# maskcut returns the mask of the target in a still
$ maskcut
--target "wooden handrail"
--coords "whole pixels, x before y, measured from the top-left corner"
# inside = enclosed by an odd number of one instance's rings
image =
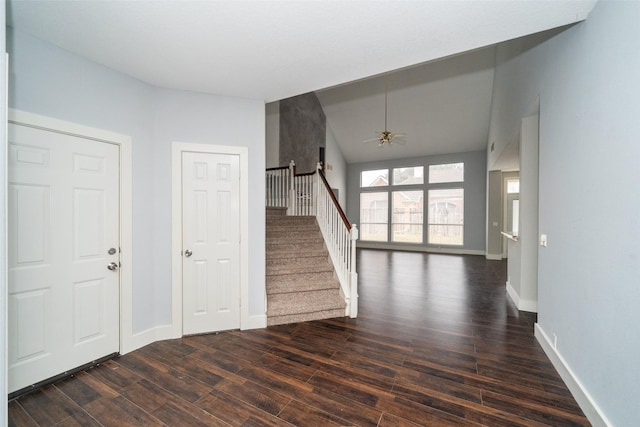
[[[339,214],[348,230],[351,230],[351,225],[346,215],[342,209],[339,202],[327,181],[322,170],[318,169],[319,176],[320,176]]]
[[[283,167],[279,167],[267,168],[266,171],[278,170],[282,170],[289,169],[289,166],[281,166]]]

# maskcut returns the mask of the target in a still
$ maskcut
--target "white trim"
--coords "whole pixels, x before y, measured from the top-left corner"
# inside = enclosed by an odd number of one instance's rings
[[[509,281],[507,281],[506,284],[506,290],[508,295],[518,309],[519,309],[520,303],[520,298],[516,291],[515,290],[511,285]]]
[[[490,254],[486,253],[485,256],[487,260],[497,260],[499,261],[503,259],[502,256],[502,254]]]
[[[267,326],[267,318],[266,314],[262,314],[258,315],[250,315],[246,321],[241,323],[241,330],[257,329],[266,328]]]
[[[425,252],[432,253],[453,254],[474,255],[485,255],[485,250],[477,250],[458,248],[451,247],[451,248],[421,246],[415,245],[411,245],[392,243],[364,242],[359,240],[357,244],[358,248],[373,249],[398,250],[399,251]]]
[[[119,309],[120,323],[119,352],[124,354],[132,350],[134,341],[133,326],[132,269],[133,263],[132,250],[133,246],[132,239],[132,138],[128,136],[104,130],[13,109],[9,109],[8,114],[9,122],[21,125],[80,137],[119,145],[120,149],[120,246],[121,250],[120,259],[122,266],[120,270],[120,305]]]
[[[539,323],[536,322],[534,335],[565,383],[585,415],[594,427],[604,426],[603,427],[612,425],[605,416],[587,390],[558,351],[553,345],[548,336],[542,328]]]
[[[532,312],[537,313],[537,301],[521,299],[515,290],[511,285],[508,280],[506,283],[506,289],[509,296],[516,306],[520,311]]]
[[[128,344],[129,345],[128,352],[136,350],[157,341],[166,340],[175,338],[173,335],[173,329],[172,325],[165,325],[163,326],[158,326],[133,334]]]
[[[240,175],[240,303],[241,307],[240,320],[240,329],[252,329],[266,326],[266,316],[262,324],[262,319],[253,319],[249,314],[249,288],[248,284],[249,266],[248,229],[248,148],[244,147],[177,142],[172,142],[172,265],[172,321],[170,338],[177,338],[182,336],[182,254],[182,152],[197,152],[219,154],[230,154],[239,156]]]

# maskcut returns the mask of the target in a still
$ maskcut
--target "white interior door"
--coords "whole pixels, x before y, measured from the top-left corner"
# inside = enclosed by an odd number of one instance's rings
[[[240,239],[239,156],[231,154],[220,154],[193,152],[182,152],[183,264],[183,334],[193,334],[240,328]]]
[[[9,393],[119,351],[119,180],[119,146],[21,125],[9,124],[8,215],[9,228],[8,291],[8,371]]]

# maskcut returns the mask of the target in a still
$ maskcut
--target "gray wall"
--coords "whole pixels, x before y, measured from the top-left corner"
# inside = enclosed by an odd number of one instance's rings
[[[171,323],[171,186],[170,145],[174,141],[239,146],[249,147],[249,221],[251,270],[249,280],[250,301],[249,308],[250,315],[264,314],[264,233],[265,106],[262,101],[251,100],[159,89],[81,58],[24,34],[8,30],[8,49],[11,56],[9,106],[13,108],[132,136],[133,162],[133,323],[134,333]]]
[[[452,154],[375,162],[348,164],[347,185],[347,216],[352,223],[359,223],[360,172],[364,170],[370,170],[399,167],[424,166],[426,177],[429,164],[437,164],[461,162],[465,162],[464,202],[465,206],[464,219],[464,243],[463,247],[455,246],[447,246],[429,245],[425,243],[421,245],[376,242],[366,243],[367,247],[393,247],[412,248],[419,250],[440,249],[444,251],[485,254],[486,206],[486,153],[482,151]],[[424,195],[425,201],[427,197],[426,191]],[[458,187],[457,183],[451,186]]]
[[[277,101],[265,104],[266,118],[265,122],[266,134],[266,151],[265,155],[266,159],[266,168],[273,168],[281,166],[279,159],[280,132],[279,129],[280,122],[279,105],[279,101]]]
[[[346,186],[347,169],[347,165],[343,155],[334,135],[328,123],[325,124],[326,132],[325,137],[321,138],[316,135],[314,138],[319,141],[322,139],[321,146],[326,146],[325,159],[326,166],[325,171],[325,175],[331,187],[338,190],[340,204],[344,208],[346,205],[347,184]],[[286,155],[282,162],[279,160],[280,146],[280,101],[270,103],[266,104],[266,167],[271,168],[288,165],[293,158]],[[309,164],[313,164],[313,169],[318,161],[318,153],[317,149],[313,153],[309,150]],[[301,144],[306,144],[306,135],[297,139]],[[319,106],[311,102],[311,108],[316,108]],[[300,166],[297,173],[301,173]]]
[[[315,172],[319,157],[319,147],[325,147],[326,135],[326,120],[324,112],[315,93],[308,93],[279,101],[280,107],[279,138],[280,138],[279,151],[280,166],[287,166],[291,160],[295,160],[297,173]]]
[[[7,297],[8,293],[7,284],[7,262],[6,243],[3,243],[0,247],[0,340],[1,344],[0,350],[0,368],[4,375],[7,371],[6,347],[7,339]],[[7,182],[7,177],[4,169],[7,163],[6,155],[7,151],[6,138],[6,124],[5,120],[0,120],[0,162],[0,168],[3,172],[0,175],[0,216],[2,220],[0,223],[0,241],[7,242],[6,218]],[[6,118],[6,74],[1,72],[0,79],[0,96],[3,102],[0,102],[0,117]],[[7,425],[7,404],[3,402],[0,406],[0,425]],[[0,382],[0,396],[7,396],[7,384],[5,379]],[[0,52],[6,52],[6,37],[4,33],[0,37]],[[5,21],[5,6],[0,9],[0,24],[4,29]],[[0,59],[0,70],[6,70],[6,55],[2,55]]]
[[[640,82],[640,39],[637,26],[640,21],[640,2],[600,1],[585,21],[522,53],[522,41],[509,42],[498,47],[489,142],[504,147],[513,137],[513,131],[540,97],[539,189],[539,232],[548,234],[548,248],[538,248],[538,327],[547,337],[558,336],[555,351],[603,417],[616,426],[640,425],[638,398],[640,394],[640,325],[637,314],[640,303],[640,222],[634,219],[640,208],[640,169],[637,164],[640,157]],[[487,150],[491,166],[492,154]]]
[[[487,179],[487,224],[486,231],[487,235],[486,242],[486,257],[492,259],[502,259],[502,250],[503,238],[501,234],[502,228],[502,173],[499,171],[489,171]]]
[[[345,209],[347,197],[347,165],[336,139],[331,128],[327,124],[326,147],[326,161],[325,176],[332,189],[338,189],[338,194],[339,202],[342,208]]]

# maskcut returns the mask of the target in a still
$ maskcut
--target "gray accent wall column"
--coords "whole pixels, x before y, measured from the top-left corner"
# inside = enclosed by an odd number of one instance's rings
[[[295,161],[298,173],[314,172],[319,159],[320,147],[326,147],[326,118],[321,105],[315,93],[308,93],[280,101],[280,135],[279,158],[280,166],[288,165],[291,160]]]

